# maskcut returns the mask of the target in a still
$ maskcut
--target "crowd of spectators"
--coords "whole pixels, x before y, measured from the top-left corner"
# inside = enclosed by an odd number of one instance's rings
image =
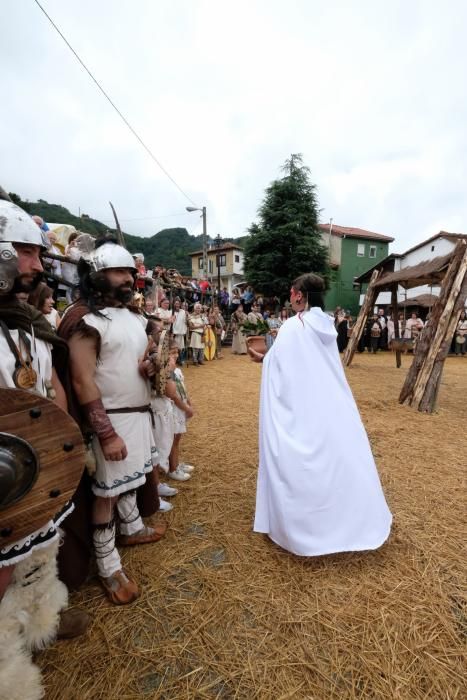
[[[391,306],[386,308],[380,308],[368,317],[364,330],[359,340],[357,348],[359,352],[367,351],[375,354],[379,351],[391,350],[396,340],[395,324],[393,319]],[[424,319],[417,312],[413,311],[408,316],[403,312],[398,313],[398,348],[406,351],[414,350],[417,342],[423,329],[430,319],[430,312],[426,314]],[[354,328],[354,320],[349,312],[338,306],[334,313],[335,325],[337,332],[337,341],[339,352],[343,352],[346,348]],[[450,352],[459,355],[467,355],[467,323],[465,311],[462,311],[450,347]]]

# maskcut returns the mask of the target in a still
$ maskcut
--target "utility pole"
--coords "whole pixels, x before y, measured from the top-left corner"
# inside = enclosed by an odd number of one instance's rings
[[[206,208],[204,205],[202,208],[203,234],[203,272],[205,279],[208,279],[208,269],[207,246],[207,229],[206,212]]]
[[[206,210],[206,206],[203,206],[202,208],[187,206],[185,211],[191,212],[200,211],[202,212],[203,234],[203,248],[202,252],[203,268],[203,277],[208,278],[207,250],[207,233]]]

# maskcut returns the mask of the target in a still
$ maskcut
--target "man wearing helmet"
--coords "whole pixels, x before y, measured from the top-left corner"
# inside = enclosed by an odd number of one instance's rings
[[[42,697],[39,671],[31,659],[31,651],[44,645],[55,637],[60,619],[59,613],[67,605],[67,588],[57,577],[58,526],[71,511],[73,506],[67,503],[62,510],[27,536],[3,546],[0,538],[0,628],[2,635],[0,646],[0,697],[19,698],[27,697],[32,699]],[[55,337],[51,328],[39,312],[32,307],[17,300],[16,294],[28,293],[34,289],[41,279],[43,269],[39,255],[45,247],[41,231],[28,214],[11,202],[0,198],[0,387],[25,389],[55,400],[60,407],[67,411],[67,400],[53,363],[67,364],[67,345]],[[88,619],[86,614],[84,621],[75,617],[75,627],[64,619],[70,637],[83,631]]]
[[[159,540],[165,532],[165,524],[160,523],[153,529],[144,525],[137,507],[136,490],[146,482],[146,474],[152,475],[152,458],[155,454],[150,407],[151,396],[149,378],[153,365],[144,358],[147,346],[146,325],[148,320],[131,305],[136,269],[131,253],[114,241],[106,239],[97,246],[89,261],[81,260],[79,268],[81,297],[64,315],[59,332],[69,342],[72,382],[83,413],[94,436],[92,445],[96,459],[96,471],[93,477],[93,540],[99,576],[109,599],[116,604],[131,603],[139,596],[138,586],[124,573],[116,545],[115,510],[120,520],[120,543],[128,545],[148,543]],[[158,497],[154,483],[154,503]]]

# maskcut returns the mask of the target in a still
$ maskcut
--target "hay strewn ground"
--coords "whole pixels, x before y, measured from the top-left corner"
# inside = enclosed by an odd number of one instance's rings
[[[202,368],[189,368],[185,374],[198,411],[184,444],[184,455],[199,466],[192,481],[181,485],[165,541],[125,551],[125,564],[145,589],[140,601],[126,609],[108,605],[98,584],[92,583],[71,601],[90,610],[95,620],[87,640],[60,643],[38,656],[47,684],[47,700],[131,700],[135,698],[277,700],[289,698],[323,700],[355,698],[453,700],[467,697],[465,678],[465,565],[463,561],[465,534],[465,434],[467,422],[467,359],[448,358],[437,413],[427,417],[397,404],[397,396],[411,358],[403,357],[404,369],[397,371],[392,355],[358,356],[348,375],[368,430],[395,522],[389,542],[378,552],[340,555],[306,560],[287,554],[263,536],[252,534],[257,456],[257,409],[260,366],[226,352],[226,359]]]

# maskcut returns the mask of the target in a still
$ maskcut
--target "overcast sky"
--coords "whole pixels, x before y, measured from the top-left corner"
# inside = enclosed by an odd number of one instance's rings
[[[302,152],[318,190],[322,221],[364,228],[396,237],[392,250],[400,252],[441,229],[467,233],[467,40],[467,1],[456,0],[234,0],[40,0],[80,56],[170,174],[197,205],[208,207],[208,233],[226,236],[242,236],[255,217],[266,186],[280,174],[280,166],[291,153]],[[0,105],[0,184],[32,201],[40,197],[103,220],[109,218],[108,200],[113,201],[126,232],[148,236],[165,227],[184,226],[192,233],[202,232],[198,214],[185,214],[189,202],[151,160],[96,87],[33,0],[0,0],[0,54],[2,99]]]

